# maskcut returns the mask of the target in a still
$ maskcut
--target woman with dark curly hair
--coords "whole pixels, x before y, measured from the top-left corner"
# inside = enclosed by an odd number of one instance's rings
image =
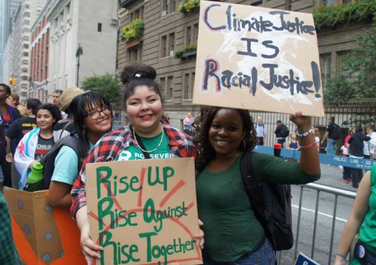
[[[36,122],[38,126],[24,136],[19,143],[16,149],[14,158],[15,166],[20,177],[19,180],[19,189],[23,190],[27,182],[28,177],[34,164],[38,162],[43,155],[54,145],[53,132],[54,125],[61,119],[61,113],[58,107],[52,104],[47,103],[38,107],[36,111]]]
[[[203,252],[204,264],[262,264],[267,265],[275,264],[275,256],[270,242],[265,236],[264,230],[255,216],[249,199],[245,191],[240,168],[240,158],[242,153],[252,151],[257,143],[253,120],[248,111],[244,110],[215,107],[205,107],[201,110],[201,114],[195,121],[195,127],[197,136],[196,143],[200,155],[197,160],[197,199],[200,218],[204,224],[202,228],[205,234],[205,248]],[[318,153],[311,125],[310,117],[302,116],[301,111],[290,116],[290,120],[297,125],[302,150],[299,164],[291,163],[270,155],[259,153],[253,153],[251,162],[255,177],[260,186],[265,181],[283,184],[301,184],[311,182],[320,178],[320,169]]]

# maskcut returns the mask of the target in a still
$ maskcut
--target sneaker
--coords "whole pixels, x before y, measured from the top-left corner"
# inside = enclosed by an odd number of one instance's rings
[[[349,179],[344,179],[342,182],[346,184],[348,184],[350,182]]]

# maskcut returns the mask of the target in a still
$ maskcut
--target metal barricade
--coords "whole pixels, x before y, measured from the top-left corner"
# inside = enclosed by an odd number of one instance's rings
[[[321,262],[317,261],[322,264],[332,264],[333,253],[333,249],[335,245],[334,253],[335,253],[337,247],[342,233],[342,229],[336,232],[336,220],[342,218],[337,218],[337,206],[339,198],[346,198],[355,199],[356,195],[355,192],[338,189],[323,185],[310,183],[306,185],[300,185],[300,193],[298,207],[298,214],[296,222],[293,228],[296,232],[294,236],[295,240],[294,247],[288,251],[281,251],[277,253],[278,264],[294,264],[294,261],[301,250],[300,246],[304,244],[305,250],[305,254],[311,257],[312,259],[319,258]],[[311,193],[316,191],[316,197],[315,210],[311,212],[314,214],[312,233],[312,240],[310,241],[306,238],[301,238],[302,212],[304,199],[303,195],[306,191]],[[320,198],[322,194],[334,196],[333,205],[333,212],[331,224],[331,227],[328,227],[328,233],[323,233],[319,238],[317,233],[319,224],[318,219],[320,208]],[[319,239],[322,242],[326,242],[324,247],[328,248],[328,253],[324,255],[324,253],[316,253],[316,244]],[[307,253],[309,247],[309,243],[311,248],[310,253]],[[322,260],[327,256],[328,256],[327,262]],[[335,237],[337,241],[334,245]],[[351,205],[353,204],[353,200],[351,200]],[[342,219],[342,222],[347,221]],[[329,218],[329,215],[325,216]]]

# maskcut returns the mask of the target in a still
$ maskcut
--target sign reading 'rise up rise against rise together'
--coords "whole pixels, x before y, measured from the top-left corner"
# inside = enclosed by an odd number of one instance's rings
[[[193,100],[195,104],[219,106],[255,110],[289,113],[301,111],[306,115],[315,116],[324,116],[322,88],[321,83],[317,42],[317,38],[312,15],[310,14],[249,6],[201,1],[199,35],[196,68],[196,75]]]

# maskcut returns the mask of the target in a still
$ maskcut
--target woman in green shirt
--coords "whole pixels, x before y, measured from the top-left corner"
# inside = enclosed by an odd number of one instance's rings
[[[275,257],[271,244],[265,235],[261,225],[254,215],[250,201],[245,191],[241,175],[239,162],[242,153],[253,150],[257,142],[253,120],[248,111],[244,110],[215,107],[205,107],[196,121],[197,137],[197,147],[200,154],[197,160],[197,170],[199,174],[197,180],[197,193],[199,216],[205,225],[201,228],[205,234],[205,247],[203,251],[204,264],[255,264],[268,265],[275,264]],[[290,120],[297,125],[298,133],[301,134],[300,141],[302,148],[299,164],[287,162],[274,156],[258,153],[254,153],[252,157],[252,164],[256,179],[261,183],[265,181],[288,184],[299,184],[311,182],[320,178],[319,156],[311,126],[310,117],[302,116],[301,111],[290,116]]]

